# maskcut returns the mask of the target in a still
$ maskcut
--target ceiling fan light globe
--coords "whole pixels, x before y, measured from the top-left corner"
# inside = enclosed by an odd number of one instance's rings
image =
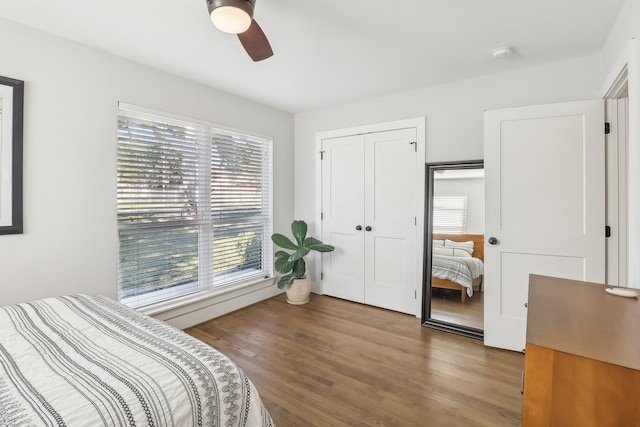
[[[211,11],[211,18],[214,25],[220,30],[227,33],[236,34],[245,32],[251,26],[252,17],[245,11],[233,6],[220,6]]]

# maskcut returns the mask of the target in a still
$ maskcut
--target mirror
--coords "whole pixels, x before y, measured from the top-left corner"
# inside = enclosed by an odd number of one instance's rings
[[[422,324],[426,326],[483,340],[484,302],[483,284],[484,262],[484,169],[482,160],[469,161],[432,163],[428,164],[426,174],[425,263],[423,286],[424,299],[423,303]]]
[[[6,77],[0,77],[0,234],[20,234],[23,230],[22,161],[23,139],[23,116],[24,94],[24,82]]]

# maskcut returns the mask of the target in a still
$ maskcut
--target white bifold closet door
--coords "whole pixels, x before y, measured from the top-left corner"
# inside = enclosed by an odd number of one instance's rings
[[[417,267],[417,205],[416,194],[418,174],[416,168],[416,128],[403,129],[326,139],[322,141],[323,158],[322,163],[322,241],[336,246],[336,251],[324,255],[323,266],[323,290],[325,294],[406,313],[415,314],[417,281],[415,272]]]

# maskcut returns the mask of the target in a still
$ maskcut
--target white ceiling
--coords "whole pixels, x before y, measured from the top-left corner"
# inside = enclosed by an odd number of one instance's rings
[[[220,32],[212,26],[204,0],[1,0],[0,16],[160,69],[293,113],[321,108],[372,97],[598,52],[602,48],[624,0],[262,0],[257,0],[255,18],[270,40],[275,56],[261,62],[252,63],[235,36]],[[512,45],[517,53],[510,58],[499,62],[491,58],[492,48]]]

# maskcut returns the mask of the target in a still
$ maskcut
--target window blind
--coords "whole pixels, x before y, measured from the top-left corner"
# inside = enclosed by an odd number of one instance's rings
[[[272,175],[271,142],[267,139],[214,128],[209,125],[121,107],[118,116],[118,156],[117,201],[119,244],[119,300],[135,308],[206,289],[215,289],[247,282],[271,274]]]
[[[467,227],[467,195],[448,195],[446,196],[433,196],[433,233],[442,234],[465,234]]]

